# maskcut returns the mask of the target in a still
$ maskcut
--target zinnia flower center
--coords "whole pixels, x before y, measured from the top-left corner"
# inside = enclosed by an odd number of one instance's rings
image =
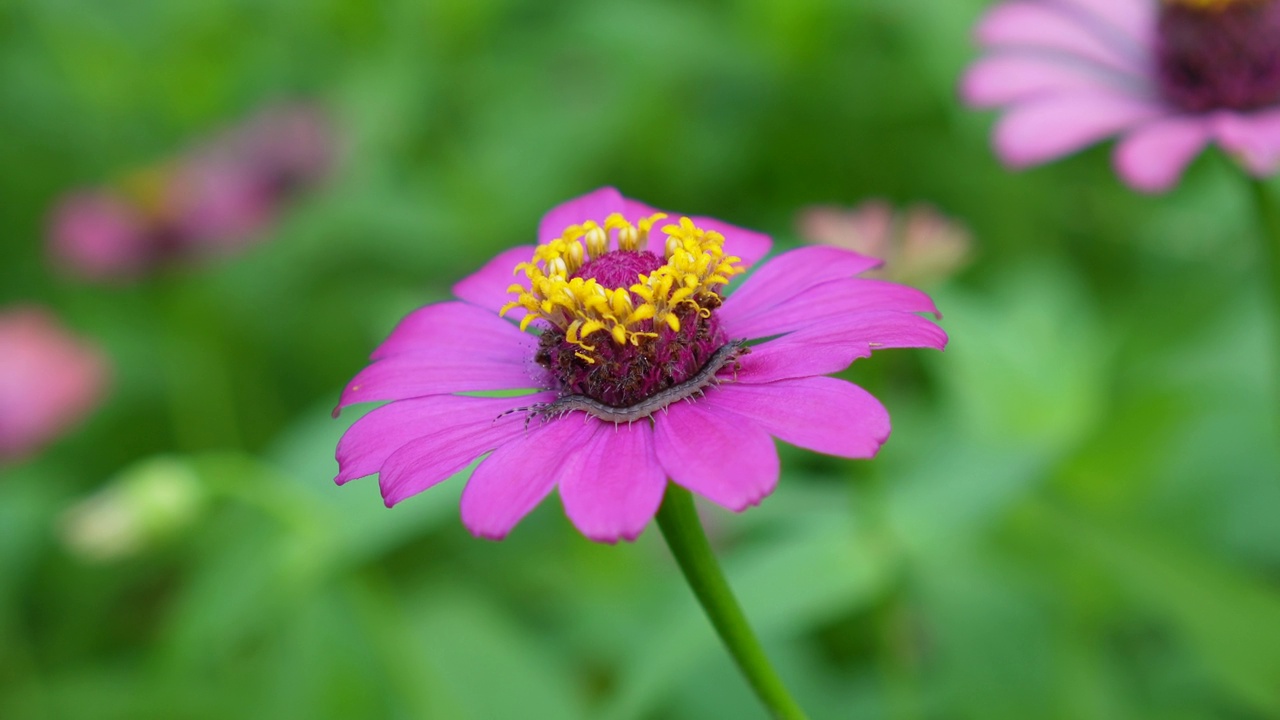
[[[528,312],[520,324],[524,330],[535,320],[545,321],[536,358],[557,379],[559,395],[584,395],[609,407],[633,407],[696,376],[728,341],[713,311],[721,305],[720,288],[741,270],[738,257],[723,254],[723,235],[697,227],[688,217],[660,228],[665,237],[661,256],[648,249],[650,233],[663,214],[629,220],[615,212],[601,225],[592,221],[566,228],[560,237],[538,247],[532,260],[516,267],[528,280],[508,288],[518,297],[502,309],[503,314],[519,306]]]
[[[1280,3],[1275,0],[1163,0],[1159,13],[1156,58],[1160,90],[1168,101],[1187,111],[1202,112],[1218,109],[1250,110],[1280,103]]]

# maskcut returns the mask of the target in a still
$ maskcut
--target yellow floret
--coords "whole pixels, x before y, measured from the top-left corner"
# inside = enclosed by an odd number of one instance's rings
[[[720,301],[719,290],[734,276],[742,272],[740,258],[724,255],[722,234],[700,228],[689,217],[682,217],[675,223],[662,226],[665,264],[650,274],[637,276],[636,282],[626,287],[610,288],[600,285],[596,280],[571,277],[587,262],[610,252],[611,238],[619,250],[632,251],[645,250],[655,223],[668,217],[662,212],[631,222],[616,212],[607,217],[602,225],[592,221],[566,227],[561,236],[535,248],[532,260],[518,264],[513,273],[525,275],[526,283],[513,283],[507,290],[517,298],[503,306],[500,315],[521,307],[528,313],[519,323],[523,331],[536,319],[543,319],[565,332],[566,340],[586,352],[574,353],[588,362],[595,362],[588,354],[596,347],[587,343],[587,337],[604,330],[614,342],[638,344],[642,339],[657,336],[653,329],[663,324],[677,332],[681,326],[675,311],[682,305],[689,306],[705,318]]]

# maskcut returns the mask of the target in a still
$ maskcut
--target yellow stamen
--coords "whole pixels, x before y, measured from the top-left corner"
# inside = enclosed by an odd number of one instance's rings
[[[573,277],[587,259],[594,260],[609,252],[611,238],[616,240],[618,251],[642,251],[655,224],[668,216],[658,213],[631,222],[616,212],[606,218],[603,225],[593,221],[567,227],[560,236],[536,248],[531,261],[518,264],[513,272],[525,275],[526,283],[513,283],[507,290],[518,297],[501,308],[500,315],[521,307],[528,313],[520,322],[522,331],[535,319],[543,319],[564,332],[567,341],[589,352],[595,349],[585,338],[603,330],[617,344],[638,344],[642,339],[657,337],[655,329],[663,325],[675,332],[682,326],[676,312],[681,305],[688,306],[705,318],[721,301],[720,290],[733,277],[742,272],[740,258],[723,254],[724,237],[718,232],[701,229],[688,216],[662,227],[665,264],[647,275],[639,275],[631,286],[610,288],[600,285],[596,280]],[[585,362],[594,363],[592,357],[576,352]]]
[[[589,222],[583,225],[587,230],[585,234],[588,255],[593,259],[598,257],[607,252],[608,244],[608,235],[606,230],[593,222]]]

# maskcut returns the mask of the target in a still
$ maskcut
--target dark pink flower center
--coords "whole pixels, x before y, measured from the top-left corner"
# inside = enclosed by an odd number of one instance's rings
[[[646,250],[633,251],[615,250],[594,259],[586,261],[578,271],[572,274],[571,278],[593,279],[605,287],[627,287],[636,282],[639,275],[652,273],[665,264],[664,259]]]
[[[588,359],[581,346],[569,342],[564,331],[553,326],[541,334],[536,360],[549,370],[560,386],[554,389],[561,395],[585,395],[613,407],[633,406],[694,376],[728,340],[711,309],[690,304],[676,310],[680,330],[673,330],[665,323],[643,322],[637,329],[644,333],[633,342],[615,343],[602,332]],[[636,282],[640,274],[650,273],[665,264],[663,259],[649,252],[613,250],[584,264],[574,276],[594,280],[607,287],[627,287]]]
[[[1181,109],[1193,112],[1204,112],[1217,109],[1252,110],[1280,103],[1280,3],[1275,0],[1164,0],[1160,8],[1156,48],[1159,88],[1167,100]]]

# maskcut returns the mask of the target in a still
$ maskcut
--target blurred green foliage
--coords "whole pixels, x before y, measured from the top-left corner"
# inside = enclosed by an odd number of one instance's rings
[[[793,243],[793,214],[805,204],[928,200],[973,227],[980,248],[970,271],[935,291],[953,342],[944,354],[897,351],[859,362],[847,374],[886,401],[896,433],[875,462],[849,464],[784,448],[784,477],[775,496],[743,516],[711,512],[711,529],[748,613],[814,718],[1264,718],[1280,716],[1280,478],[1265,315],[1243,185],[1222,157],[1203,157],[1173,194],[1140,198],[1114,180],[1103,148],[1021,175],[1000,168],[987,147],[990,118],[960,107],[953,87],[971,53],[968,27],[984,3],[915,0],[691,2],[219,0],[20,0],[0,5],[0,302],[41,301],[109,350],[117,369],[112,397],[92,419],[38,458],[0,473],[0,718],[761,718],[653,531],[631,546],[595,546],[577,535],[550,501],[500,544],[472,540],[456,518],[461,479],[386,511],[372,479],[334,488],[333,444],[355,415],[328,419],[339,390],[401,314],[448,295],[450,284],[502,248],[529,240],[543,210],[604,183],[658,206],[717,216]],[[53,275],[41,249],[47,210],[67,188],[109,181],[279,97],[314,97],[331,108],[345,137],[340,172],[245,256],[126,287],[81,285]],[[200,519],[114,562],[92,562],[58,540],[68,507],[161,453],[201,480]]]

